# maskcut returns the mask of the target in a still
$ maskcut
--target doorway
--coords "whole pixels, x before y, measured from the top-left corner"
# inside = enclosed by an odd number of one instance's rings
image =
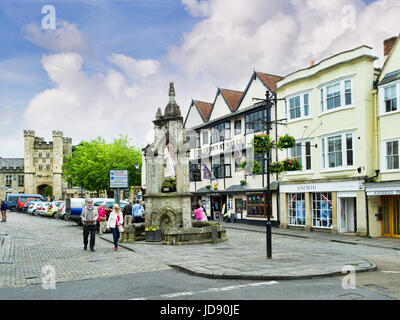
[[[400,238],[400,197],[383,197],[383,213],[382,232],[383,237],[389,237]]]
[[[357,231],[356,224],[356,197],[338,197],[338,215],[339,233],[354,233]]]

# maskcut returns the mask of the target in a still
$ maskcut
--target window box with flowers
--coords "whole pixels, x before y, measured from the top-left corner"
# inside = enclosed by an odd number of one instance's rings
[[[286,159],[282,161],[282,166],[283,164],[284,171],[297,171],[302,170],[302,167],[301,162],[294,158],[290,159]]]

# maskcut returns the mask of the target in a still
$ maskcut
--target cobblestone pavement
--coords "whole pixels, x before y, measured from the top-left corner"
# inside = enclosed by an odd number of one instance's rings
[[[83,251],[83,245],[82,228],[77,226],[76,223],[43,217],[37,217],[22,213],[7,213],[7,223],[0,223],[0,238],[1,242],[0,257],[0,287],[15,287],[41,283],[46,274],[41,271],[43,267],[49,265],[55,268],[56,282],[97,278],[132,273],[172,269],[154,258],[138,254],[123,248],[114,253],[113,245],[101,239],[97,235],[96,240],[95,252]]]
[[[376,266],[368,261],[368,256],[388,254],[395,254],[399,252],[392,249],[333,242],[319,239],[290,237],[282,235],[273,234],[272,239],[273,260],[266,260],[266,238],[264,233],[235,229],[227,229],[228,241],[214,245],[210,244],[198,245],[166,246],[142,242],[120,244],[144,255],[159,259],[164,263],[198,276],[221,278],[277,280],[282,279],[294,279],[341,274],[344,266],[353,266],[358,271],[374,270]],[[111,235],[104,235],[105,239],[111,240]]]

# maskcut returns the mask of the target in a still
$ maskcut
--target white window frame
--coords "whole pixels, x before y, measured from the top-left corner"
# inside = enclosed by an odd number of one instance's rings
[[[399,165],[399,169],[388,169],[387,166],[387,143],[394,142],[396,142],[397,141],[399,145],[399,154],[400,152],[400,138],[394,138],[396,139],[392,139],[382,140],[381,143],[381,165],[380,165],[382,173],[400,172],[400,162]]]
[[[400,80],[399,80],[380,86],[378,90],[379,98],[379,116],[381,116],[399,113],[400,111]],[[392,86],[396,86],[397,109],[397,110],[389,112],[386,112],[385,99],[385,89]]]
[[[304,92],[299,92],[286,97],[285,98],[287,102],[286,113],[287,123],[289,123],[305,119],[309,119],[312,118],[311,113],[311,91],[302,91]],[[300,117],[295,118],[291,119],[290,116],[290,100],[293,99],[297,98],[298,96],[300,99]],[[305,116],[305,111],[304,106],[305,108],[304,100],[304,96],[307,95],[308,93],[308,114],[309,115]]]
[[[339,132],[327,135],[321,136],[321,172],[326,172],[346,170],[351,170],[355,168],[355,131],[347,131],[343,132]],[[342,146],[341,144],[342,161],[342,165],[340,166],[329,168],[328,145],[328,138],[339,136],[340,134],[341,138]],[[347,165],[347,134],[352,134],[352,145],[353,165]]]
[[[312,155],[312,140],[310,139],[305,139],[301,140],[296,140],[296,144],[301,144],[301,158],[302,170],[295,171],[291,171],[285,172],[289,175],[302,174],[307,173],[311,173],[312,171],[313,162]],[[311,167],[310,169],[304,169],[306,164],[306,143],[309,142],[310,144]],[[292,154],[292,149],[288,149],[287,154],[289,159],[290,158],[295,158]]]
[[[354,107],[354,77],[352,76],[343,78],[337,79],[324,84],[318,87],[319,92],[320,114],[321,115],[327,114],[341,110],[349,109]],[[328,110],[327,107],[327,88],[334,85],[340,83],[340,99],[341,105],[332,109]],[[346,101],[345,82],[350,80],[351,87],[350,85],[351,91],[351,105],[345,105]],[[321,95],[322,92],[322,97]]]
[[[305,217],[306,216],[305,207],[305,193],[288,193],[288,224],[292,226],[298,226],[305,227],[306,222],[304,218],[304,223],[302,224],[297,223],[298,221],[297,211],[296,205],[294,209],[293,207],[292,209],[291,203],[297,204],[297,202],[302,202],[304,206],[304,217]],[[300,195],[301,195],[300,199],[298,199],[299,194]]]

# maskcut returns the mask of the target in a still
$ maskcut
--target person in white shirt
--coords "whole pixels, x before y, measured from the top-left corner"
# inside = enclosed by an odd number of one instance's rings
[[[114,250],[117,251],[118,249],[118,241],[120,237],[120,228],[121,228],[124,221],[123,220],[123,215],[118,204],[114,204],[114,210],[110,213],[109,218],[107,222],[107,230],[111,230],[113,234],[114,246]]]

